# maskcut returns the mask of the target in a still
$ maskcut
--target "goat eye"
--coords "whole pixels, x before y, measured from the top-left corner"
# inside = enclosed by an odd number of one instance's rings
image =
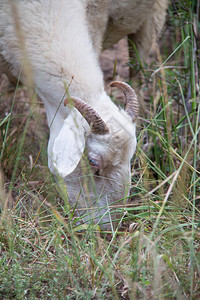
[[[98,162],[91,158],[88,159],[91,166],[97,167],[98,166]]]

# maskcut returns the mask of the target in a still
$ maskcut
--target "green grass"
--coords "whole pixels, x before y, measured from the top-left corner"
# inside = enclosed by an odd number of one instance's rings
[[[157,53],[159,63],[143,67],[145,83],[144,91],[147,99],[145,103],[146,110],[138,125],[138,143],[137,152],[133,160],[133,173],[131,195],[125,210],[117,208],[123,212],[123,221],[121,227],[111,232],[101,232],[93,227],[86,226],[78,229],[75,216],[63,194],[58,188],[47,167],[46,146],[48,129],[41,121],[41,117],[34,105],[35,100],[24,109],[27,100],[26,89],[16,89],[15,94],[9,94],[4,90],[0,91],[0,104],[4,109],[0,121],[1,146],[0,207],[1,211],[0,230],[0,299],[199,299],[200,295],[200,151],[199,143],[200,132],[200,102],[198,86],[199,74],[199,48],[194,46],[200,44],[193,31],[198,1],[173,1],[168,13],[167,25],[160,41],[161,53]],[[6,100],[10,109],[4,107]]]

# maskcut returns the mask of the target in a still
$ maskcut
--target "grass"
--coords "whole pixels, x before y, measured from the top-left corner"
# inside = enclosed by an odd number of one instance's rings
[[[198,77],[199,67],[199,42],[194,31],[196,19],[195,14],[199,5],[199,1],[173,1],[169,9],[166,28],[161,40],[161,53],[157,53],[159,63],[142,67],[145,81],[144,92],[147,99],[144,111],[139,123],[137,152],[133,161],[133,169],[132,187],[130,200],[123,214],[122,226],[110,232],[101,232],[93,227],[86,226],[78,230],[73,212],[48,170],[46,153],[47,129],[46,124],[41,122],[41,111],[34,107],[35,97],[30,106],[25,104],[29,101],[26,89],[16,88],[15,94],[8,94],[7,89],[2,87],[0,96],[2,111],[0,122],[1,157],[0,198],[1,217],[0,225],[0,299],[199,299],[200,293],[200,157],[199,137],[200,125],[199,118],[200,114]],[[5,101],[9,102],[6,109]]]

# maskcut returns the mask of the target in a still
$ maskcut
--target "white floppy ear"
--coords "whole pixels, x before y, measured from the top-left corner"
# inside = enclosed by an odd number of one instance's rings
[[[62,127],[58,135],[55,139],[52,149],[52,153],[51,162],[52,160],[54,170],[58,172],[61,177],[65,177],[74,171],[80,160],[83,154],[85,146],[85,137],[84,135],[85,131],[81,123],[79,127],[78,124],[74,119],[74,116],[71,114],[65,119]]]

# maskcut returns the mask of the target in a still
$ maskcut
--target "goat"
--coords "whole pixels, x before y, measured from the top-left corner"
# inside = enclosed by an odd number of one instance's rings
[[[130,178],[130,162],[136,148],[136,120],[138,113],[138,104],[137,97],[134,91],[128,84],[115,81],[110,85],[120,89],[126,97],[126,106],[125,110],[118,108],[111,100],[105,91],[102,72],[99,65],[99,58],[102,48],[106,48],[127,34],[134,33],[136,44],[140,45],[140,53],[146,53],[150,50],[151,36],[150,31],[159,31],[163,24],[167,0],[123,0],[20,0],[16,1],[8,0],[1,0],[0,5],[0,67],[10,78],[17,77],[21,74],[20,80],[26,85],[26,75],[23,71],[29,63],[31,68],[35,87],[39,96],[44,101],[50,132],[50,136],[48,144],[48,163],[50,171],[58,177],[62,177],[67,187],[67,194],[71,203],[77,206],[79,214],[84,213],[84,222],[92,219],[94,223],[101,223],[101,228],[110,228],[110,220],[115,219],[116,215],[112,216],[111,205],[117,203],[124,203],[124,199],[128,194]],[[27,54],[27,60],[22,56]],[[87,213],[91,212],[92,217]]]

